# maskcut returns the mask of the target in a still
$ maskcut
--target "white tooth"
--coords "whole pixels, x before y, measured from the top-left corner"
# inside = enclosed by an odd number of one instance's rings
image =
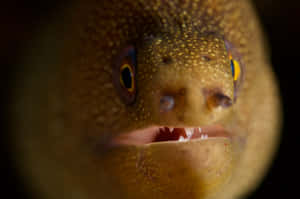
[[[175,128],[169,128],[170,132],[172,133],[174,129]]]
[[[193,128],[185,128],[186,134],[189,140],[192,136],[193,134]]]
[[[202,131],[202,129],[199,127],[198,129],[200,134]]]
[[[183,136],[180,136],[179,138],[179,142],[185,141],[185,140]]]

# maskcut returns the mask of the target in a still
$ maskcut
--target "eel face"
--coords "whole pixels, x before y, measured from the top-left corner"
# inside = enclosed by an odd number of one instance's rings
[[[205,199],[212,198],[223,199],[236,198],[254,189],[262,178],[275,151],[280,126],[278,90],[268,60],[261,31],[254,12],[248,1],[242,0],[176,0],[172,1],[158,0],[120,0],[94,1],[73,2],[42,35],[28,60],[24,61],[29,67],[26,77],[22,77],[15,92],[16,98],[12,119],[15,123],[14,147],[18,166],[25,179],[39,198],[78,198],[89,199],[140,198]]]

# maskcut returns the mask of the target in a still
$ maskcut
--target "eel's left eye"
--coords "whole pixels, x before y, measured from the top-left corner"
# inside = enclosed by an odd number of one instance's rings
[[[233,97],[234,102],[237,100],[238,94],[240,90],[242,87],[243,81],[245,77],[245,65],[242,59],[242,57],[240,53],[237,50],[229,41],[225,40],[225,46],[227,50],[229,58],[231,71],[232,75],[234,90],[234,99]]]
[[[239,64],[237,60],[236,62],[236,60],[232,58],[231,54],[229,57],[230,57],[230,61],[232,74],[234,81],[237,81],[239,78],[241,73],[241,69]]]
[[[114,85],[120,97],[124,102],[126,104],[131,104],[134,102],[136,93],[136,61],[136,51],[134,47],[132,46],[128,46],[120,52],[113,67],[113,79]]]

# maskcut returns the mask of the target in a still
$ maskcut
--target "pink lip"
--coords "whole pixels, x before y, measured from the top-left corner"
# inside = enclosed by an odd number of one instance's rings
[[[144,145],[153,143],[164,142],[186,142],[192,140],[204,140],[214,138],[230,138],[229,133],[225,130],[223,126],[219,125],[208,125],[210,126],[194,127],[189,128],[185,127],[177,127],[173,128],[164,126],[155,126],[133,131],[128,133],[121,134],[121,135],[113,139],[113,145]]]

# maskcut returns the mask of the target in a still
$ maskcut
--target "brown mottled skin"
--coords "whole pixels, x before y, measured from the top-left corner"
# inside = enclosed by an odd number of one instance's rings
[[[45,199],[70,198],[75,199],[141,199],[179,199],[183,198],[196,199],[233,199],[247,193],[257,186],[266,172],[275,151],[280,126],[279,115],[280,111],[278,91],[269,62],[261,30],[252,6],[245,0],[117,0],[95,1],[77,1],[61,12],[40,35],[23,62],[24,69],[21,73],[15,93],[16,99],[12,118],[15,129],[13,139],[16,162],[25,181],[38,198]],[[210,125],[208,124],[220,124],[230,131],[231,139],[212,139],[201,141],[162,143],[138,146],[109,147],[107,143],[117,135],[155,125],[182,127]],[[137,51],[136,98],[133,104],[128,105],[120,97],[113,83],[113,65],[119,54],[127,45],[134,45]],[[228,53],[224,42],[230,43],[230,50],[242,66],[242,74],[236,90],[236,99],[230,107],[210,106],[205,94],[216,90],[233,99],[235,94]],[[159,106],[159,101],[163,95],[172,93],[175,97],[176,106],[170,111],[161,113]]]

